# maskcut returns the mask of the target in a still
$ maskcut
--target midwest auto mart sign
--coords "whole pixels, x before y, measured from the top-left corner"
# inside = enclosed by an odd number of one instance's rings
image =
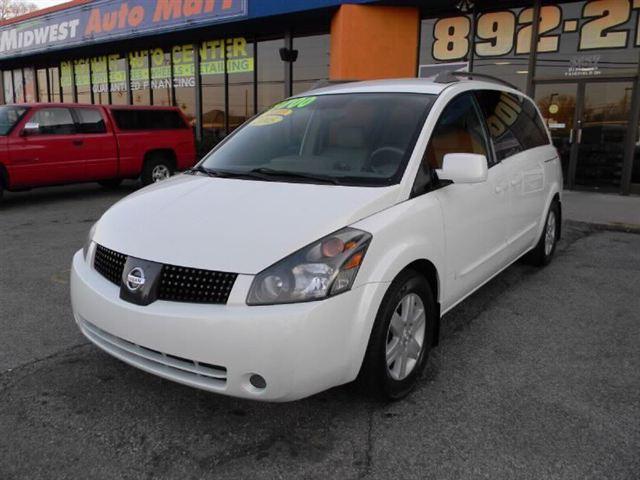
[[[69,47],[112,40],[133,35],[140,36],[148,34],[218,23],[248,16],[247,0],[99,0],[97,1],[10,25],[0,29],[0,59],[35,53],[52,49]]]

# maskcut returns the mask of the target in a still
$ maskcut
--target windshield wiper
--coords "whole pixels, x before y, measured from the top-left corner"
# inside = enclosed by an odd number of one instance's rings
[[[249,171],[248,174],[256,174],[264,176],[277,177],[296,179],[312,180],[317,182],[328,183],[336,185],[342,184],[339,180],[333,177],[324,175],[307,173],[283,171],[264,167],[260,167]]]

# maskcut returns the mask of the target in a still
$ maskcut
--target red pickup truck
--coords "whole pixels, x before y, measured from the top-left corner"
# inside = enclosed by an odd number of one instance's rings
[[[0,106],[0,198],[3,190],[21,190],[39,186],[95,181],[107,187],[117,186],[124,178],[139,178],[146,185],[169,177],[173,172],[194,166],[196,159],[195,141],[192,129],[180,109],[171,107],[143,107],[45,103],[41,104],[10,105]]]

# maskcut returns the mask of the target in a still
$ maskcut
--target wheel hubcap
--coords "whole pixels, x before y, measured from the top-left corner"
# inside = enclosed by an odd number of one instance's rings
[[[396,380],[403,380],[414,370],[421,356],[424,346],[426,322],[426,314],[424,304],[421,298],[416,293],[410,293],[403,297],[394,310],[387,334],[386,351],[386,360],[387,370],[392,378]]]
[[[160,181],[167,179],[170,177],[170,171],[168,167],[164,165],[158,165],[153,168],[152,173],[152,179],[154,183]]]
[[[551,254],[555,243],[556,233],[556,220],[555,211],[551,210],[548,217],[547,222],[545,234],[545,253],[547,256]]]

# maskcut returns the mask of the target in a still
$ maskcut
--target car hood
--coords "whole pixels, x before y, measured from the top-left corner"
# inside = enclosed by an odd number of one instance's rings
[[[106,212],[99,222],[93,238],[95,242],[115,251],[139,258],[173,265],[246,274],[255,274],[313,241],[395,204],[398,198],[399,186],[383,187],[358,187],[225,179],[186,175],[182,175],[141,190],[123,199]]]

